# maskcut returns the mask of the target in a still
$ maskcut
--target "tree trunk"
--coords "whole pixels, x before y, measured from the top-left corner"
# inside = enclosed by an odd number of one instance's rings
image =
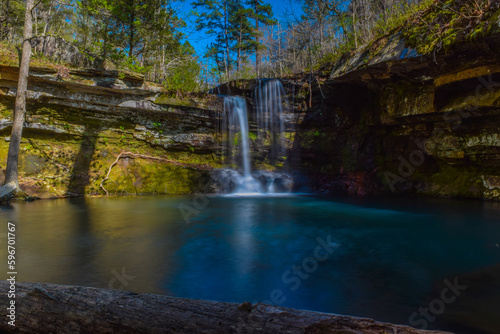
[[[357,28],[357,17],[356,13],[357,9],[357,5],[356,1],[354,1],[352,2],[353,10],[353,15],[352,19],[354,40],[355,46],[355,48],[358,48]]]
[[[279,70],[279,76],[281,77],[283,76],[282,71],[283,60],[282,53],[282,34],[280,22],[278,19],[278,58],[279,64],[278,62]]]
[[[135,25],[134,27],[135,17],[135,9],[136,11],[135,5],[135,1],[133,1],[132,4],[130,20],[130,25],[129,44],[129,50],[128,54],[129,58],[132,58],[133,55],[134,41]]]
[[[0,40],[8,40],[9,30],[9,20],[10,2],[11,1],[7,0],[0,8],[2,19],[0,22]]]
[[[287,333],[329,333],[333,334],[348,333],[363,333],[367,334],[392,333],[406,334],[443,333],[414,329],[410,327],[379,322],[369,319],[300,310],[262,304],[253,305],[247,302],[241,304],[178,298],[152,294],[139,294],[116,290],[49,284],[27,283],[15,283],[15,327],[8,324],[10,303],[7,292],[0,294],[1,315],[0,330],[10,333],[147,333]],[[10,283],[6,281],[0,281],[0,291],[9,291]]]
[[[241,54],[242,36],[242,32],[241,23],[240,21],[240,26],[238,38],[238,42],[237,57],[237,71],[239,72],[241,69]]]
[[[147,50],[146,52],[147,48],[147,41],[145,41],[144,44],[144,46],[141,51],[140,56],[140,66],[143,67],[144,65],[144,57],[146,56]]]
[[[46,23],[43,30],[43,34],[44,36],[46,35],[48,30],[49,22],[51,15],[52,5],[51,7],[50,5],[49,10]]]
[[[295,70],[296,66],[295,64],[297,63],[297,59],[295,49],[295,44],[292,49],[293,53],[293,70]],[[292,42],[295,42],[295,29],[292,29]]]
[[[225,72],[226,81],[230,80],[229,79],[229,43],[228,22],[228,17],[229,15],[227,7],[227,1],[225,1],[224,4],[224,33],[226,50],[225,51],[225,58],[224,62],[225,68]]]
[[[258,13],[259,9],[257,0],[254,1],[255,27],[255,36],[256,40],[255,51],[256,70],[257,78],[261,77],[260,76],[260,58],[259,45],[260,41],[259,34],[259,22]]]
[[[34,12],[34,31],[36,36],[38,33],[38,16],[36,12],[37,12],[37,9],[35,9]]]
[[[260,58],[259,45],[260,41],[259,36],[259,21],[257,17],[256,19],[256,46],[255,50],[256,58],[256,70],[257,76],[259,79],[260,75]]]
[[[107,18],[104,21],[105,26],[103,38],[103,42],[102,57],[103,62],[106,62],[107,58],[108,37],[108,27],[109,27]]]
[[[32,18],[31,11],[35,0],[26,0],[26,6],[25,19],[23,39],[22,54],[19,71],[19,75],[12,129],[9,147],[5,183],[6,184],[13,182],[19,187],[18,172],[18,166],[19,152],[26,110],[26,96],[29,72],[29,65],[31,54],[31,48],[30,39],[32,36]]]

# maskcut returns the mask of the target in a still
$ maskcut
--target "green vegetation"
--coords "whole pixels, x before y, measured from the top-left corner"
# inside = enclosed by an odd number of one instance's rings
[[[198,191],[197,186],[204,184],[198,179],[207,174],[203,169],[220,168],[219,162],[215,160],[210,152],[199,152],[188,143],[185,150],[166,148],[161,142],[155,145],[154,140],[134,138],[131,132],[123,133],[124,129],[130,129],[130,122],[119,119],[109,122],[103,130],[100,121],[95,119],[92,112],[77,110],[67,107],[41,104],[33,105],[27,110],[32,122],[40,122],[62,127],[66,133],[49,133],[28,128],[24,130],[21,148],[19,176],[21,184],[33,195],[47,192],[53,195],[63,196],[72,193],[102,195],[103,191],[99,186],[109,167],[120,153],[126,151],[147,156],[165,158],[175,162],[197,166],[202,170],[175,165],[170,162],[139,158],[121,162],[113,168],[109,179],[106,183],[106,189],[112,194],[158,193],[171,194],[184,194]],[[8,128],[0,131],[0,162],[5,166],[9,142],[6,138],[10,132]],[[13,99],[0,96],[0,114],[11,115],[13,106]],[[84,126],[85,130],[79,130]]]
[[[411,2],[403,4],[399,7],[395,11],[391,13],[387,19],[380,18],[376,21],[375,26],[375,39],[391,33],[399,29],[403,26],[407,25],[414,17],[423,11],[427,10],[436,0],[424,0],[420,2]]]
[[[13,45],[6,41],[0,41],[0,64],[4,65],[13,66],[17,66],[19,65],[18,60],[18,55],[14,45]]]
[[[387,35],[399,32],[411,47],[423,54],[439,51],[445,52],[454,44],[471,40],[498,30],[499,1],[488,0],[297,0],[302,6],[301,12],[275,13],[269,4],[261,0],[198,0],[190,4],[193,10],[183,18],[172,0],[146,0],[139,2],[132,0],[66,0],[41,0],[34,9],[34,31],[36,35],[60,36],[79,48],[89,59],[102,61],[107,70],[119,70],[118,79],[124,79],[126,70],[143,74],[147,80],[161,84],[169,95],[207,90],[211,86],[234,79],[252,79],[258,77],[284,77],[311,71],[327,74],[343,54],[363,46],[375,54]],[[21,40],[25,1],[17,0],[0,0],[0,28],[0,64],[18,65],[18,47]],[[192,28],[211,37],[213,42],[204,50],[195,50],[184,33],[188,21],[195,23]],[[54,68],[59,71],[61,67],[71,68],[71,64],[58,63],[35,51],[30,66]]]
[[[392,6],[377,7],[376,2],[367,1],[365,6],[360,6],[357,0],[352,0],[347,8],[342,6],[342,2],[336,2],[317,0],[306,0],[310,8],[324,8],[320,14],[311,9],[303,10],[309,14],[309,20],[313,19],[311,24],[331,25],[338,27],[343,31],[341,38],[332,38],[338,42],[331,50],[325,50],[325,45],[331,36],[322,36],[321,40],[311,39],[312,45],[308,46],[311,50],[308,68],[320,71],[324,68],[329,68],[344,54],[362,45],[372,54],[376,53],[387,35],[400,33],[410,47],[416,49],[419,54],[428,54],[432,52],[447,51],[453,45],[478,38],[499,29],[497,20],[499,15],[500,2],[490,0],[428,0],[412,1],[400,0],[391,2]],[[317,3],[317,7],[312,7],[312,3]]]
[[[498,23],[496,20],[499,14],[500,3],[491,1],[483,0],[466,1],[460,0],[447,0],[445,1],[433,1],[427,6],[422,8],[418,8],[402,26],[402,33],[409,45],[415,48],[421,54],[425,54],[444,49],[446,52],[453,44],[472,40],[490,33],[496,27],[498,30]]]
[[[147,0],[138,2],[133,0],[70,0],[66,1],[50,0],[37,1],[33,14],[33,35],[61,37],[77,47],[90,60],[100,59],[106,70],[120,70],[117,78],[124,79],[123,70],[144,74],[147,80],[163,84],[167,90],[176,90],[187,91],[195,88],[199,80],[200,67],[193,49],[188,42],[182,41],[184,36],[180,29],[186,25],[177,15],[170,0]],[[0,0],[0,64],[18,66],[18,47],[21,41],[24,17],[24,1],[16,0]],[[72,64],[62,64],[35,52],[30,66],[56,68],[58,64],[69,68]]]
[[[256,65],[256,73],[259,77],[261,53],[267,47],[260,42],[261,30],[259,25],[270,26],[274,24],[273,15],[271,5],[265,3],[261,0],[248,0],[244,2],[240,0],[200,0],[192,3],[197,12],[195,12],[196,22],[196,29],[214,37],[215,41],[211,43],[206,52],[205,57],[211,59],[214,66],[209,70],[213,75],[217,75],[219,80],[229,81],[234,73],[240,78],[239,72],[248,62],[248,58],[251,53],[255,53]]]

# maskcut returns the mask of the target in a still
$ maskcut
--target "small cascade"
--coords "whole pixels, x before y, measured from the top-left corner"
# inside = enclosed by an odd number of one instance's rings
[[[283,114],[285,103],[285,92],[281,81],[277,79],[259,79],[254,92],[254,107],[258,132],[259,143],[270,142],[270,157],[271,163],[275,163],[277,159],[284,156],[284,140],[285,126],[283,118]]]
[[[248,177],[251,173],[250,167],[248,127],[248,120],[246,102],[243,97],[234,96],[230,97],[225,97],[224,102],[224,116],[227,117],[227,121],[229,133],[229,140],[232,145],[236,140],[241,141],[241,157],[243,170],[243,174]],[[238,139],[235,138],[238,133],[240,134]]]
[[[232,96],[224,98],[224,106],[223,115],[227,129],[227,133],[230,152],[231,154],[234,150],[235,142],[239,142],[239,147],[240,155],[239,160],[242,164],[236,164],[242,166],[243,171],[243,175],[236,180],[238,186],[236,190],[237,193],[260,193],[262,190],[259,182],[252,177],[251,172],[249,140],[249,133],[247,109],[244,97]],[[236,158],[232,153],[233,161],[235,163]]]

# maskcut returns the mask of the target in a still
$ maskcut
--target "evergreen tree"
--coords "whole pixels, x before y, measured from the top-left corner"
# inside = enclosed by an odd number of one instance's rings
[[[201,0],[192,3],[193,7],[202,10],[202,12],[196,12],[197,17],[196,22],[196,28],[198,31],[205,30],[206,34],[216,37],[216,41],[210,47],[207,56],[213,57],[216,61],[220,70],[220,54],[222,54],[223,64],[223,69],[226,79],[229,79],[230,65],[230,45],[231,41],[230,26],[230,16],[231,2],[236,0]]]
[[[254,30],[254,45],[256,64],[256,68],[257,76],[260,76],[260,51],[265,48],[262,43],[260,43],[261,32],[260,31],[259,24],[261,23],[266,26],[273,25],[277,22],[273,18],[272,8],[270,4],[266,4],[261,0],[247,0],[246,4],[250,6],[249,16],[253,19],[255,23]]]
[[[249,17],[251,13],[251,10],[243,6],[242,2],[238,1],[233,1],[231,5],[230,26],[230,31],[231,37],[234,42],[232,48],[232,50],[236,52],[236,65],[238,72],[242,67],[242,63],[247,59],[246,55],[253,49],[253,45],[252,41],[253,37],[253,28],[250,22]]]
[[[176,57],[183,54],[181,41],[182,35],[178,29],[185,25],[183,21],[177,18],[168,0],[78,0],[79,9],[76,22],[79,46],[100,56],[104,60],[111,60],[114,64],[126,66],[133,70],[140,71],[146,71],[151,68],[153,72],[149,77],[154,78],[165,78],[165,64],[170,62],[169,57]]]
[[[25,5],[24,1],[18,0],[0,0],[0,41],[7,41],[13,43],[17,39],[22,37],[23,31],[24,17],[25,9]]]
[[[73,21],[74,11],[69,2],[54,0],[42,0],[37,2],[33,10],[33,21],[34,27],[33,36],[39,36],[48,35],[50,34],[59,36],[67,39],[71,39],[72,21]]]
[[[78,45],[83,49],[99,56],[104,60],[111,58],[116,61],[116,55],[118,51],[116,48],[117,40],[119,40],[113,30],[117,23],[115,18],[112,13],[115,5],[113,0],[79,0],[78,5],[77,18],[75,23],[76,29],[76,40]]]

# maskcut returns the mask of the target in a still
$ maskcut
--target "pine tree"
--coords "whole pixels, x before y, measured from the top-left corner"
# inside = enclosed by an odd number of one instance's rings
[[[7,41],[11,43],[22,37],[23,31],[23,26],[25,11],[25,6],[24,1],[18,0],[0,0],[0,41]]]
[[[217,63],[219,64],[220,58],[219,54],[223,53],[223,66],[226,79],[229,79],[230,67],[230,45],[231,41],[230,30],[230,18],[231,0],[200,0],[200,1],[192,3],[193,7],[202,10],[202,12],[197,12],[196,27],[197,31],[205,30],[206,34],[213,36],[216,36],[216,42],[211,45],[207,54],[215,58]]]
[[[244,7],[241,1],[233,1],[231,5],[230,28],[231,37],[234,42],[232,48],[236,53],[236,66],[238,71],[241,70],[243,61],[246,60],[246,54],[253,49],[253,45],[252,41],[253,35],[253,28],[250,22],[249,17],[251,13],[250,9]]]
[[[259,29],[259,24],[261,23],[267,26],[269,25],[273,25],[277,22],[273,18],[272,8],[270,4],[266,4],[261,0],[247,0],[246,4],[250,6],[251,11],[249,12],[249,16],[255,21],[254,32],[254,45],[257,77],[261,76],[260,75],[260,51],[265,48],[260,41],[261,33]]]

